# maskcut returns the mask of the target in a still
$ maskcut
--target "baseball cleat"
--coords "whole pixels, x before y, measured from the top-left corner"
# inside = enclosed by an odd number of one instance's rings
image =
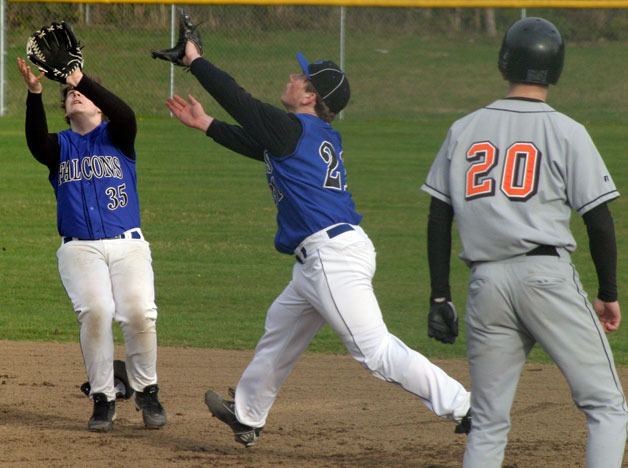
[[[142,392],[135,392],[135,405],[137,410],[142,410],[142,414],[145,427],[148,429],[158,429],[164,426],[167,421],[166,413],[157,396],[159,389],[157,384],[146,386]]]
[[[93,413],[88,423],[88,430],[94,432],[110,432],[113,428],[113,420],[115,420],[115,400],[107,401],[106,395],[102,393],[97,393],[92,395],[93,403]]]
[[[122,399],[126,400],[130,399],[134,392],[133,388],[131,387],[126,369],[125,361],[119,360],[114,360],[113,364],[114,374],[114,386],[116,393],[116,399]]]
[[[472,419],[471,411],[469,410],[467,413],[456,426],[454,432],[457,434],[467,434],[471,431]]]
[[[116,399],[121,399],[125,400],[130,399],[134,392],[134,391],[130,385],[126,369],[125,362],[120,360],[114,360],[113,364],[114,374],[114,389],[116,393]],[[89,397],[92,388],[88,380],[80,386],[80,391]]]
[[[225,400],[210,388],[205,394],[205,402],[211,414],[230,427],[234,433],[235,441],[242,444],[246,447],[250,447],[256,444],[261,434],[263,428],[254,428],[243,424],[238,421],[235,414],[234,402]]]

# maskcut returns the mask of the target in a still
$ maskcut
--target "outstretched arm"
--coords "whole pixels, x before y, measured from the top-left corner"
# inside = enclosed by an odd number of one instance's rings
[[[236,82],[230,75],[204,59],[192,42],[188,41],[186,45],[185,54],[182,60],[184,64],[189,65],[192,73],[215,100],[233,117],[249,136],[255,140],[257,144],[277,156],[283,156],[291,154],[295,149],[302,133],[302,125],[296,116],[272,105],[261,101],[253,97]]]
[[[241,127],[234,125],[230,125],[213,118],[206,113],[200,103],[190,94],[187,101],[179,96],[176,95],[166,101],[166,105],[175,117],[185,125],[201,131],[218,143],[231,150],[262,162],[264,149]]]

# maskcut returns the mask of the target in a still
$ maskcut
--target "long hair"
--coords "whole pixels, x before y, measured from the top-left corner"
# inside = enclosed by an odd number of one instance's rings
[[[313,92],[316,96],[316,101],[314,109],[318,117],[327,122],[330,123],[336,118],[336,114],[330,111],[327,105],[325,104],[320,95],[315,89],[312,83],[308,80],[306,83],[305,91],[309,92]]]

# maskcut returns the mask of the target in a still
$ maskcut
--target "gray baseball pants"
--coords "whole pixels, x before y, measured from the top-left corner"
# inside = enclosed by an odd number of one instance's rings
[[[521,256],[502,261],[478,263],[471,267],[466,319],[470,373],[472,382],[471,394],[472,426],[464,457],[464,468],[489,468],[502,466],[510,423],[510,411],[519,378],[527,356],[534,344],[538,343],[557,365],[567,380],[575,404],[586,415],[588,430],[585,465],[589,468],[621,468],[627,434],[628,410],[609,344],[595,312],[586,295],[568,253],[558,248],[560,256]]]

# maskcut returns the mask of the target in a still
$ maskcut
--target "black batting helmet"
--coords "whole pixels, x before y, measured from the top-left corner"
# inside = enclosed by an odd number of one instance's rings
[[[564,59],[564,42],[558,29],[550,22],[542,18],[534,17],[528,17],[517,21],[511,25],[505,34],[499,54],[498,66],[504,78],[511,82],[548,85],[557,83],[563,67]]]

